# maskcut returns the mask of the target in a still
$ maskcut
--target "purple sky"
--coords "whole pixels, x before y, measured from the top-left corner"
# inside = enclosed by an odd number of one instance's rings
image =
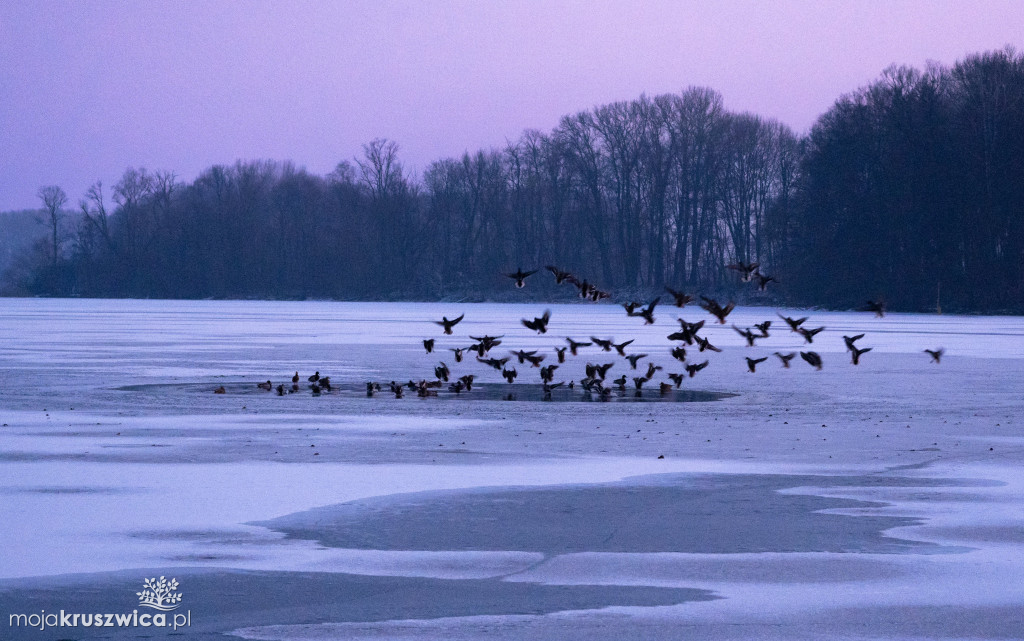
[[[37,207],[40,185],[61,184],[74,205],[95,179],[112,186],[127,166],[172,170],[188,181],[208,166],[244,159],[289,159],[317,174],[328,173],[338,162],[361,153],[361,145],[378,136],[398,141],[406,168],[420,173],[431,160],[505,143],[529,127],[549,131],[563,115],[614,101],[678,91],[690,85],[707,85],[722,93],[727,108],[776,118],[802,132],[842,94],[870,82],[892,62],[922,67],[929,59],[949,65],[966,54],[1011,45],[1024,48],[1024,1],[818,2],[781,0],[692,2],[416,1],[397,2],[109,1],[3,0],[0,4],[0,210]]]

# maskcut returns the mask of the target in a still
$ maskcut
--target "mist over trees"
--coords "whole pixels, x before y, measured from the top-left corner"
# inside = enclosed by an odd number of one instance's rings
[[[721,96],[707,87],[606,105],[564,117],[552,132],[527,131],[504,147],[434,161],[417,177],[404,170],[396,142],[379,139],[365,144],[361,156],[320,177],[286,162],[259,161],[212,167],[188,184],[169,173],[130,169],[111,187],[96,182],[80,200],[73,230],[63,233],[57,186],[39,190],[49,237],[34,246],[31,269],[8,273],[7,291],[33,294],[191,298],[235,297],[368,299],[502,297],[510,284],[500,273],[556,264],[626,298],[656,294],[663,286],[736,296],[743,300],[853,308],[868,298],[885,297],[891,309],[934,310],[940,286],[942,308],[949,310],[1021,310],[1024,301],[1024,57],[1009,49],[969,57],[950,68],[888,68],[875,83],[839,99],[803,139],[777,121],[725,110]],[[741,288],[726,263],[755,262],[781,282],[765,295]],[[543,295],[570,295],[535,276],[529,289]]]

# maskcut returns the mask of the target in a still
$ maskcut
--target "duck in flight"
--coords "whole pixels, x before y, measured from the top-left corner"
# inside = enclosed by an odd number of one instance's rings
[[[803,352],[801,350],[800,354],[801,358],[816,369],[820,371],[822,368],[822,360],[819,354],[813,351]]]
[[[520,267],[516,272],[504,274],[515,281],[515,287],[520,289],[525,287],[525,279],[538,271],[534,270],[524,272]]]
[[[448,335],[452,335],[452,328],[457,324],[464,318],[464,314],[454,319],[449,320],[447,317],[443,317],[441,321],[433,321],[437,324],[443,327],[444,334]]]
[[[790,361],[797,355],[795,352],[786,354],[783,354],[779,352],[774,352],[774,355],[778,357],[782,363],[784,368],[790,368]]]
[[[768,357],[764,357],[756,359],[753,359],[749,357],[746,357],[747,366],[750,373],[756,373],[756,365],[767,360]]]
[[[577,342],[572,339],[567,337],[565,340],[569,343],[569,348],[572,355],[574,356],[578,355],[578,348],[589,346],[593,344],[592,342]]]
[[[852,365],[858,365],[861,355],[872,350],[872,348],[870,347],[859,349],[854,346],[850,351],[851,353]]]
[[[750,282],[760,263],[753,262],[748,264],[741,261],[736,261],[738,262],[725,266],[729,269],[739,272],[740,276],[742,282]]]
[[[700,306],[717,318],[720,324],[725,324],[725,319],[731,311],[735,308],[735,304],[732,301],[723,307],[717,300],[701,296],[701,298],[704,302]]]
[[[933,363],[940,364],[942,355],[944,354],[944,348],[939,348],[935,350],[928,349],[922,350],[931,356]]]
[[[706,360],[699,364],[688,364],[685,366],[688,374],[691,379],[696,375],[696,373],[708,366],[709,362],[710,361]]]
[[[545,310],[542,316],[535,318],[531,321],[522,318],[522,324],[529,329],[535,330],[540,334],[546,333],[549,320],[551,315],[550,310]]]
[[[793,332],[798,332],[801,325],[808,320],[809,317],[804,317],[797,319],[777,314],[780,318],[784,320]]]
[[[675,306],[681,308],[685,306],[688,303],[693,301],[693,297],[691,295],[678,291],[666,286],[666,291],[673,296]]]

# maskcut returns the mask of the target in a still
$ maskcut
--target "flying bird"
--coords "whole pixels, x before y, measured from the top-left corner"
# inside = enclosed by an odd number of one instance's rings
[[[532,270],[525,273],[520,267],[516,272],[504,274],[515,281],[515,288],[523,288],[525,285],[525,279],[536,272],[538,270]]]
[[[612,343],[612,345],[616,350],[620,356],[626,356],[625,351],[624,351],[627,346],[632,343],[636,339],[631,339],[620,344],[616,344]]]
[[[463,352],[465,348],[450,348],[448,349],[454,353],[454,357],[456,362],[462,362],[463,358]]]
[[[558,267],[551,265],[544,267],[555,276],[556,284],[561,284],[567,281],[571,282],[575,279],[571,273],[566,271],[560,270]]]
[[[686,370],[688,374],[691,378],[695,376],[697,372],[701,371],[703,369],[708,366],[709,362],[710,361],[706,360],[699,364],[686,364]]]
[[[880,299],[878,300],[868,300],[858,311],[863,311],[874,312],[877,318],[884,317],[886,306],[885,301]]]
[[[753,359],[747,356],[746,358],[747,365],[750,373],[756,373],[755,371],[756,365],[767,360],[767,357],[763,357],[758,359]]]
[[[865,334],[861,333],[851,337],[844,335],[843,338],[846,345],[847,350],[852,351],[856,350],[855,342],[863,337]]]
[[[432,352],[435,344],[435,339],[423,339],[423,345],[425,349],[428,354]],[[313,380],[312,378],[309,380]]]
[[[684,374],[676,373],[669,373],[668,375],[675,385],[676,388],[680,388],[685,376]]]
[[[797,332],[802,324],[807,321],[809,317],[804,317],[797,319],[777,314],[780,318],[784,320],[793,332]]]
[[[578,355],[578,348],[589,346],[593,344],[592,342],[577,342],[570,338],[566,338],[566,340],[569,344],[569,348],[572,355],[574,356]]]
[[[557,355],[557,359],[559,363],[565,363],[565,353],[568,348],[566,347],[556,347],[553,348]]]
[[[800,357],[817,370],[822,370],[822,360],[819,354],[813,351],[809,351],[807,352],[800,352]]]
[[[930,355],[933,363],[939,364],[944,353],[944,348],[939,348],[935,350],[926,349],[922,350]]]
[[[683,346],[679,346],[671,349],[671,355],[673,358],[682,362],[685,362],[686,358],[686,350]]]
[[[854,346],[851,350],[852,365],[859,365],[859,360],[861,355],[872,350],[871,347],[859,349]]]
[[[613,339],[602,340],[592,336],[591,341],[605,351],[609,352],[611,351],[613,342],[612,341]]]
[[[504,369],[502,371],[502,376],[506,379],[509,384],[513,383],[513,382],[517,375],[517,370],[514,368],[510,370]]]
[[[668,293],[673,296],[675,306],[682,308],[688,303],[692,302],[693,298],[691,295],[678,291],[666,286],[665,288]]]
[[[725,266],[729,269],[739,272],[742,282],[749,282],[760,264],[752,262],[748,264],[741,261],[736,261],[738,262]]]
[[[825,329],[825,326],[810,330],[802,327],[798,328],[797,333],[804,337],[805,340],[808,344],[813,343],[814,336]]]
[[[449,335],[453,334],[452,328],[457,324],[464,318],[464,314],[454,319],[449,320],[447,317],[443,317],[441,321],[433,321],[437,324],[443,327],[444,334]]]
[[[701,298],[704,302],[700,306],[717,318],[720,324],[725,324],[725,317],[734,309],[735,305],[732,301],[723,307],[714,299],[701,296]]]
[[[759,291],[765,291],[768,283],[771,282],[779,282],[772,276],[764,275],[759,272],[755,272],[752,276],[756,279]]]
[[[704,350],[709,350],[715,352],[721,352],[723,350],[711,344],[707,338],[703,338],[695,335],[695,339],[698,345],[700,353],[706,351]]]
[[[540,334],[546,333],[549,320],[551,315],[550,310],[545,310],[542,316],[535,318],[531,321],[522,318],[522,324],[529,329],[535,330]]]
[[[761,338],[768,338],[769,336],[768,330],[772,323],[773,322],[769,320],[754,325],[761,333]]]
[[[639,360],[648,356],[647,354],[633,354],[625,357],[630,363],[632,369],[637,369],[637,363]]]
[[[733,323],[732,327],[735,331],[746,339],[747,345],[749,347],[755,346],[755,340],[760,337],[752,332],[748,327],[742,330]]]
[[[643,317],[645,320],[645,324],[653,324],[655,320],[653,313],[655,308],[660,300],[660,296],[653,299],[647,306],[637,313],[637,315]]]
[[[790,361],[797,355],[795,352],[786,354],[783,354],[779,352],[774,352],[774,355],[778,357],[781,361],[784,368],[790,368]]]

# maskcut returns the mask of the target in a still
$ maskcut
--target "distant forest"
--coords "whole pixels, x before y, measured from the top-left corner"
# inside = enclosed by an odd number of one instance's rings
[[[872,84],[840,98],[803,138],[778,121],[724,109],[721,95],[706,87],[605,105],[564,117],[552,132],[527,131],[506,146],[433,161],[419,177],[404,170],[396,142],[380,139],[365,144],[362,156],[320,177],[286,162],[261,161],[211,167],[189,184],[168,173],[129,168],[115,185],[94,184],[74,207],[59,186],[41,187],[36,240],[7,261],[3,292],[22,295],[179,298],[279,298],[509,300],[514,289],[502,273],[554,264],[614,293],[613,300],[656,296],[665,287],[729,297],[741,302],[852,308],[881,297],[895,311],[1024,311],[1024,56],[1009,48],[968,57],[952,67],[890,67]],[[759,262],[761,272],[777,278],[764,293],[743,285],[726,263]],[[555,289],[550,274],[537,274],[521,293],[541,297],[571,296],[572,288]]]

